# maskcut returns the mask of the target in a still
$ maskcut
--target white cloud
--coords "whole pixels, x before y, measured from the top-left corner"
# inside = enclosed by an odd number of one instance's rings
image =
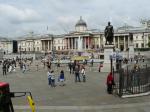
[[[124,25],[125,23],[129,25],[135,26],[139,26],[140,24],[139,22],[141,18],[143,18],[150,19],[150,14],[148,13],[150,10],[150,6],[149,8],[150,1],[148,0],[94,0],[0,0],[0,34],[5,35],[12,36],[20,35],[24,35],[28,30],[32,30],[36,33],[37,32],[43,33],[46,32],[46,27],[49,26],[49,32],[58,34],[63,32],[65,33],[74,30],[74,26],[80,17],[81,15],[83,18],[87,23],[88,29],[93,29],[97,28],[103,30],[104,30],[104,28],[107,24],[107,22],[111,20],[112,24],[115,28]]]
[[[27,9],[20,9],[14,6],[5,4],[0,4],[0,16],[6,20],[12,23],[18,24],[17,23],[31,22],[35,22],[40,20],[40,15],[38,13],[31,9],[25,8]]]

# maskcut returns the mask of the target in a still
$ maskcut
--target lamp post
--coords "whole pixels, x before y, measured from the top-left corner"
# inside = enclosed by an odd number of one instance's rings
[[[54,38],[52,34],[52,58],[56,57],[55,56],[54,51]]]
[[[110,54],[110,71],[112,74],[113,70],[113,54]]]

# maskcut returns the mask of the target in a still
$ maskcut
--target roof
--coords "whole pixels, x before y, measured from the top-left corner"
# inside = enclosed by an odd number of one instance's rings
[[[86,26],[87,28],[87,24],[86,23],[82,18],[81,16],[80,18],[76,24],[75,26],[77,27],[80,26]]]

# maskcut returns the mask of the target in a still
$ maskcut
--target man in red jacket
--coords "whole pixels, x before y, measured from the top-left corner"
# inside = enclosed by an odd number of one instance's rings
[[[113,72],[110,72],[107,77],[107,83],[106,81],[107,86],[107,90],[108,94],[112,94],[112,87],[114,84],[114,79],[112,73]]]

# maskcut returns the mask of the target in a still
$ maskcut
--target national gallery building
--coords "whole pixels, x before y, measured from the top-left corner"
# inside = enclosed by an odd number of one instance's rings
[[[98,49],[102,48],[106,45],[105,44],[106,39],[105,41],[104,31],[99,32],[97,31],[88,30],[86,22],[81,18],[80,19],[77,23],[76,22],[75,29],[77,31],[72,32],[68,34],[65,34],[63,38],[65,39],[66,44],[65,49],[70,50],[83,50]],[[125,26],[119,28],[114,30],[114,35],[113,42],[116,48],[120,49],[122,51],[126,51],[129,47],[130,44],[134,45],[134,48],[146,48],[149,46],[147,45],[150,40],[150,27],[148,26],[150,22],[150,21],[145,21],[142,27],[134,27],[125,25]]]
[[[44,35],[36,35],[32,33],[29,35],[16,40],[9,40],[9,42],[7,42],[8,39],[0,39],[0,50],[2,50],[6,52],[7,53],[18,52],[22,51],[23,52],[52,52],[53,50],[62,52],[69,51],[82,51],[95,50],[99,51],[99,50],[104,48],[105,44],[105,40],[104,31],[92,30],[88,29],[88,26],[86,22],[80,16],[80,18],[75,25],[75,30],[67,34],[59,35],[46,34]],[[127,51],[130,45],[133,45],[135,49],[136,48],[148,48],[148,43],[150,40],[150,21],[142,21],[142,23],[141,27],[134,27],[126,25],[123,26],[116,29],[114,29],[114,34],[113,43],[116,49],[117,48],[121,50],[119,51]]]

